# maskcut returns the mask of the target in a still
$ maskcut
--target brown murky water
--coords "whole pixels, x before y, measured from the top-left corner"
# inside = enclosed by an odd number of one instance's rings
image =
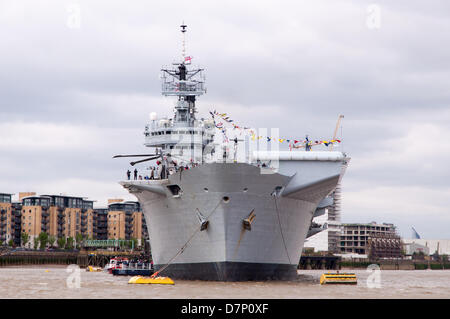
[[[142,298],[217,298],[221,299],[244,298],[287,298],[292,299],[311,298],[315,299],[324,298],[450,298],[450,270],[381,271],[380,276],[381,288],[367,288],[367,277],[372,274],[361,269],[354,271],[358,276],[358,285],[319,285],[319,278],[323,271],[299,271],[299,279],[295,281],[283,282],[213,282],[176,280],[174,286],[162,285],[134,285],[128,284],[129,277],[116,277],[104,272],[92,273],[86,272],[83,268],[79,273],[80,277],[80,287],[76,289],[76,280],[70,280],[74,278],[74,272],[68,274],[66,267],[50,266],[19,268],[12,267],[0,268],[0,280],[1,298]],[[66,281],[69,276],[69,287]]]

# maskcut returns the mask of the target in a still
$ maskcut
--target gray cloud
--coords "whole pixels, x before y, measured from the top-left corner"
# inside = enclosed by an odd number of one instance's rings
[[[204,117],[211,108],[230,113],[238,122],[256,127],[279,127],[281,135],[302,138],[306,134],[318,138],[331,137],[338,114],[345,114],[342,139],[352,161],[344,180],[344,221],[395,221],[404,233],[413,225],[424,224],[423,236],[449,237],[445,228],[434,229],[431,225],[449,223],[443,207],[449,207],[449,170],[450,144],[447,139],[448,133],[450,94],[450,22],[447,17],[450,6],[446,1],[413,2],[409,1],[378,1],[381,11],[381,29],[371,30],[366,27],[367,7],[372,2],[350,1],[337,2],[331,1],[232,2],[222,5],[208,1],[151,3],[135,0],[132,5],[123,1],[6,1],[0,3],[0,33],[2,50],[0,62],[0,145],[2,152],[0,159],[0,191],[41,190],[58,192],[59,187],[80,194],[97,197],[100,203],[110,196],[130,196],[116,184],[127,167],[127,161],[112,161],[111,154],[143,151],[142,131],[151,111],[170,115],[173,101],[160,96],[159,71],[162,65],[168,65],[181,54],[181,37],[177,27],[183,19],[189,26],[187,49],[196,62],[206,67],[208,94],[198,100],[198,108]],[[81,29],[72,29],[67,26],[69,4],[79,4],[81,9]],[[399,205],[398,200],[406,201],[412,186],[423,212],[416,210],[408,215],[409,205]],[[358,198],[368,201],[366,208]]]

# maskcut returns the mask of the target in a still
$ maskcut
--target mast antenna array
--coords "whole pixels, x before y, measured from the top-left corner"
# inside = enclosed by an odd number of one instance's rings
[[[182,25],[180,25],[182,34],[183,35],[182,46],[182,53],[183,63],[185,60],[185,51],[186,53],[185,46],[185,36],[187,25],[184,24],[184,21]]]

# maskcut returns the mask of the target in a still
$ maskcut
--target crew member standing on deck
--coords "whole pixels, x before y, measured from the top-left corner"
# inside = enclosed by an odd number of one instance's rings
[[[138,172],[136,168],[134,171],[134,180],[137,180],[137,176]]]
[[[151,170],[151,172],[150,179],[153,180],[154,178],[154,168],[152,166]]]
[[[127,170],[127,177],[129,181],[130,179],[131,174],[130,170]]]

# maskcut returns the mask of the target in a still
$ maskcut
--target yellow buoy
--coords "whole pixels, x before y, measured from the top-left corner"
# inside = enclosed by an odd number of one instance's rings
[[[91,272],[98,272],[102,271],[102,268],[98,267],[96,267],[88,266],[86,269],[86,271]]]
[[[163,284],[174,285],[174,281],[168,277],[147,277],[139,276],[135,276],[130,279],[128,283],[131,284]]]
[[[321,285],[326,284],[357,284],[357,278],[355,273],[326,273],[321,275],[320,279],[320,283]]]

